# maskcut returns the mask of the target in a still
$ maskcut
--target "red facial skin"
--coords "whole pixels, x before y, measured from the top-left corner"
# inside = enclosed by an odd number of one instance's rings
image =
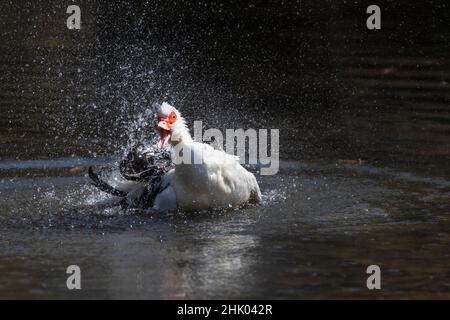
[[[162,149],[167,142],[170,137],[172,125],[176,122],[177,118],[177,114],[173,111],[166,117],[160,117],[158,118],[158,122],[155,128],[155,130],[159,133],[160,137],[160,140],[158,146]]]
[[[158,118],[158,121],[157,128],[160,128],[164,130],[170,131],[173,124],[176,122],[177,118],[176,114],[173,110],[169,115],[168,117],[162,117]]]

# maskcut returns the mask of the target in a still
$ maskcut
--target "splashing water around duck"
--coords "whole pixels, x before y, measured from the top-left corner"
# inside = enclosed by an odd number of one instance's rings
[[[160,151],[145,151],[134,146],[124,160],[120,162],[119,167],[122,176],[127,181],[120,181],[117,187],[111,186],[97,175],[90,166],[89,173],[94,185],[101,190],[120,198],[120,206],[132,208],[139,207],[144,209],[151,208],[158,211],[168,211],[178,209],[191,211],[206,209],[234,207],[250,202],[260,203],[262,199],[258,184],[254,175],[240,165],[237,157],[228,154],[221,150],[217,150],[206,144],[193,141],[186,126],[185,121],[178,110],[164,102],[157,110],[157,122],[155,128],[160,137],[158,144]],[[170,158],[164,148],[167,143],[173,147]]]

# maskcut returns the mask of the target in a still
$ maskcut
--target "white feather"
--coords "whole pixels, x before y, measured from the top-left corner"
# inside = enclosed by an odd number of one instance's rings
[[[261,203],[261,193],[255,176],[240,165],[236,156],[228,154],[221,150],[216,150],[209,145],[193,141],[189,133],[184,120],[176,109],[168,104],[164,103],[157,114],[165,117],[174,110],[177,114],[177,120],[172,127],[172,136],[170,142],[178,150],[182,149],[184,154],[192,154],[198,164],[175,164],[175,169],[166,175],[165,179],[173,190],[177,208],[184,210],[197,210],[215,208],[234,207],[253,200]],[[177,163],[177,153],[172,149],[172,160]],[[159,194],[155,201],[161,205],[163,201]],[[169,206],[168,203],[162,206]],[[166,198],[171,199],[165,194]]]

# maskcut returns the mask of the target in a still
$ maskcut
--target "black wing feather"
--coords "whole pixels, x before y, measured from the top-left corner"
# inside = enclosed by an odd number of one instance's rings
[[[120,197],[126,197],[127,193],[123,191],[117,189],[113,187],[104,181],[94,172],[92,167],[89,167],[88,172],[89,176],[92,180],[92,184],[101,190],[112,195]]]

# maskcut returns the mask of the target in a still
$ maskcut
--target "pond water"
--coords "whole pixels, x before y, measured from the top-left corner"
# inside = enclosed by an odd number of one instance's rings
[[[144,298],[169,299],[198,298],[450,298],[450,107],[450,61],[448,19],[445,1],[419,5],[390,5],[382,33],[370,34],[365,28],[364,5],[321,6],[311,1],[302,6],[296,4],[239,6],[212,4],[205,11],[196,5],[134,4],[130,2],[80,1],[84,21],[80,31],[69,31],[65,26],[65,8],[57,1],[48,0],[23,4],[10,3],[1,8],[0,77],[0,298]],[[106,195],[90,186],[85,167],[113,164],[131,141],[150,137],[150,107],[165,100],[179,107],[190,123],[202,119],[205,128],[280,128],[280,172],[273,176],[257,176],[265,200],[262,206],[211,212],[157,214],[108,206]],[[82,290],[66,290],[66,266],[78,264],[82,271]],[[366,289],[366,267],[375,264],[382,269],[382,290]],[[413,23],[420,13],[423,25]]]

